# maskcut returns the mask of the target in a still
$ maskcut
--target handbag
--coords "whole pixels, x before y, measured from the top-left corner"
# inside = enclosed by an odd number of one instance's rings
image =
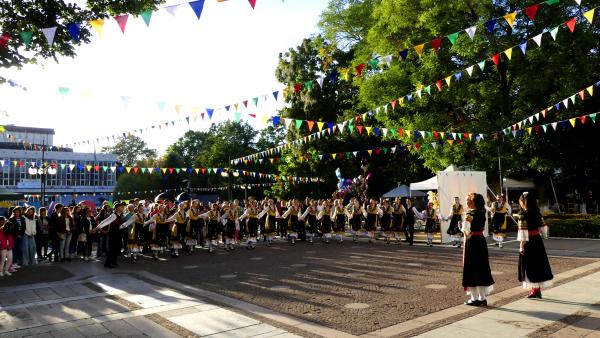
[[[81,242],[87,242],[87,234],[85,233],[81,233],[80,235],[79,233],[78,240],[76,241]]]

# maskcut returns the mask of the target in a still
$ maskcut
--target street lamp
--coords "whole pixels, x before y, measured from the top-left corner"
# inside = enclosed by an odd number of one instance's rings
[[[31,176],[40,175],[41,183],[40,189],[41,199],[41,206],[45,206],[46,202],[45,200],[46,186],[46,175],[56,175],[57,173],[56,165],[54,163],[50,164],[43,162],[40,167],[36,164],[32,165],[28,170],[28,172]]]

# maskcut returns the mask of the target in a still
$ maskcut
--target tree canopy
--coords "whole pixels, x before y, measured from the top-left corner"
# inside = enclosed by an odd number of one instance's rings
[[[138,136],[128,134],[128,135],[119,137],[114,146],[110,147],[103,147],[100,152],[115,154],[119,162],[120,162],[125,166],[134,166],[139,161],[157,158],[157,154],[156,150],[148,148],[146,142]]]

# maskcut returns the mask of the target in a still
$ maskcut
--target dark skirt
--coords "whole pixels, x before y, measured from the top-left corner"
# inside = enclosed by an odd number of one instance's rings
[[[353,231],[360,231],[362,224],[360,215],[353,215],[353,216],[350,221],[351,225]]]
[[[332,229],[331,220],[331,218],[327,216],[323,216],[321,220],[321,231],[324,235],[326,233],[331,233]]]
[[[425,231],[428,233],[432,233],[435,232],[437,226],[435,220],[431,218],[427,218],[425,227]]]
[[[553,276],[541,235],[529,236],[529,241],[524,244],[524,253],[519,256],[518,271],[518,278],[520,282],[526,281],[525,277],[527,277],[527,281],[531,283],[541,283],[552,280]]]
[[[337,233],[340,233],[345,231],[345,216],[343,215],[338,214],[335,219],[335,223],[333,227],[333,231]]]
[[[459,226],[458,222],[459,223],[462,219],[461,215],[453,215],[450,222],[449,227],[447,231],[447,234],[451,235],[455,235],[460,232]]]
[[[259,220],[256,218],[249,217],[247,222],[248,236],[251,237],[257,237],[258,235]]]
[[[225,235],[228,239],[232,239],[235,237],[236,227],[235,220],[227,220],[227,221],[225,229]]]
[[[506,220],[506,213],[495,213],[492,218],[492,232],[497,233],[502,233],[506,232],[506,228],[505,224]]]
[[[318,231],[318,226],[316,216],[312,215],[309,215],[307,218],[306,226],[307,230],[308,233],[312,234],[316,234]]]
[[[266,220],[265,223],[264,235],[271,235],[275,234],[276,230],[275,221],[276,223],[276,217],[271,215],[268,215]]]
[[[217,220],[210,220],[208,221],[207,232],[207,239],[210,240],[216,240],[217,238],[218,233],[220,225],[219,226],[220,222]]]
[[[392,230],[395,232],[400,232],[404,229],[402,229],[403,223],[403,215],[401,214],[393,214],[392,217]]]
[[[486,239],[482,236],[474,235],[469,237],[466,241],[464,249],[463,276],[462,285],[464,287],[489,286],[494,284],[489,263],[487,244]]]
[[[384,214],[381,218],[381,231],[386,232],[391,232],[392,230],[391,217],[392,216],[388,214]]]

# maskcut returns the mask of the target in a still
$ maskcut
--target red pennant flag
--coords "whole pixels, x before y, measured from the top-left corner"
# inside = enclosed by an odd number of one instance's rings
[[[497,66],[499,62],[499,58],[500,54],[498,53],[494,55],[493,55],[491,59],[492,59],[493,63]]]
[[[392,107],[393,111],[394,110],[397,102],[396,100],[392,101],[390,103]]]
[[[417,150],[419,150],[421,148],[421,144],[417,143],[414,145]]]
[[[437,131],[433,131],[433,135],[437,140],[439,137],[439,133]]]
[[[534,132],[537,134],[541,133],[540,132],[541,127],[539,125],[534,127]]]
[[[437,80],[436,83],[436,87],[438,90],[439,91],[443,90],[442,89],[442,80]]]
[[[581,100],[583,101],[585,97],[585,94],[583,90],[582,90],[578,93],[579,95]]]
[[[128,14],[124,14],[124,15],[115,16],[114,18],[117,22],[123,34],[124,34],[127,21],[128,17]]]
[[[382,150],[378,148],[376,149],[375,150],[375,154],[378,155],[379,155],[381,151]]]
[[[361,125],[357,125],[356,127],[360,135],[361,133],[362,135],[363,126]]]
[[[4,32],[0,37],[0,47],[4,48],[2,49],[7,49],[7,46],[10,39],[10,34],[6,32]]]
[[[442,41],[442,37],[439,37],[430,41],[431,45],[435,50],[436,52],[439,51]]]
[[[169,173],[172,174],[174,170],[174,168],[168,168]]]
[[[309,127],[309,132],[312,131],[313,127],[315,123],[315,121],[307,121],[308,129]]]
[[[586,120],[586,116],[585,115],[580,117],[579,118],[582,124],[585,124]]]
[[[256,118],[256,114],[247,114],[251,117]]]
[[[524,11],[529,18],[533,21],[535,18],[537,11],[539,7],[539,4],[537,4],[525,8]]]
[[[99,165],[95,165],[94,167],[95,171],[98,171],[96,172],[100,171],[100,166]]]
[[[569,20],[565,23],[571,32],[574,32],[575,27],[576,23],[576,17],[573,18]]]
[[[248,0],[253,10],[254,9],[255,9],[256,0]]]
[[[361,77],[362,75],[363,70],[365,65],[366,64],[362,63],[360,64],[355,67],[356,69],[357,76]]]
[[[464,139],[468,139],[469,138],[469,134],[468,133],[464,133],[462,134]]]
[[[134,174],[135,172],[137,175],[139,168],[137,167],[133,167]]]
[[[397,133],[398,132],[400,137],[403,137],[404,133],[403,129],[399,129],[401,128],[397,129]]]
[[[297,83],[295,84],[294,85],[294,93],[298,94],[299,93],[300,93],[302,89],[302,85],[301,83]]]
[[[201,169],[202,174],[205,174],[206,173],[206,169],[204,168]]]

